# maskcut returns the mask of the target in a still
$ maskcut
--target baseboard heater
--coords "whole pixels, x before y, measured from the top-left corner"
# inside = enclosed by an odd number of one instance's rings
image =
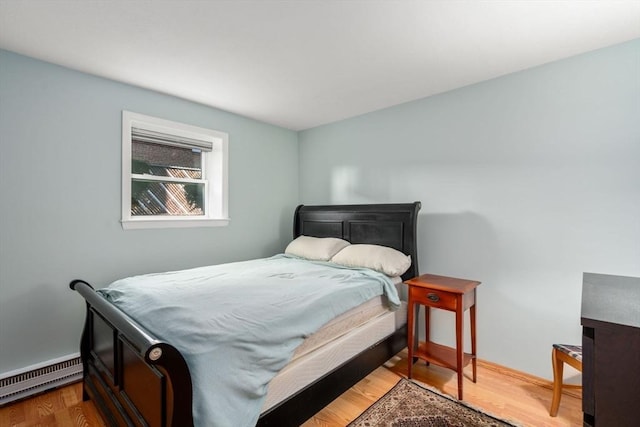
[[[15,371],[8,373],[0,378],[0,406],[61,386],[78,381],[82,380],[82,363],[79,355],[76,354],[46,362],[26,368],[20,371]]]

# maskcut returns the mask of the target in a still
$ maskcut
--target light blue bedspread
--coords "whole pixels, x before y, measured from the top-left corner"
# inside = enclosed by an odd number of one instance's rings
[[[386,294],[393,309],[400,304],[395,286],[385,275],[366,269],[349,269],[329,263],[307,261],[284,254],[269,258],[204,267],[174,272],[138,276],[119,280],[99,291],[110,301],[160,339],[172,344],[182,353],[189,367],[193,383],[193,413],[195,426],[254,426],[257,421],[270,381],[287,363],[300,343],[334,317],[378,295]]]

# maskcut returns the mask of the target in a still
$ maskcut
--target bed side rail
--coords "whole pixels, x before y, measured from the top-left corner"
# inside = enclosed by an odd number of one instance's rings
[[[190,374],[184,358],[175,347],[156,338],[143,327],[96,292],[90,284],[82,280],[73,280],[68,286],[82,295],[86,302],[87,310],[84,329],[81,342],[81,352],[84,374],[84,396],[93,400],[109,425],[164,427],[193,425],[192,412],[192,391]]]

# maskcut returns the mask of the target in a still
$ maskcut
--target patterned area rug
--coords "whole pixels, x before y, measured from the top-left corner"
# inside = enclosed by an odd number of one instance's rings
[[[514,424],[501,420],[471,407],[461,402],[422,387],[409,380],[402,378],[389,392],[376,402],[347,427],[473,427],[514,426]]]

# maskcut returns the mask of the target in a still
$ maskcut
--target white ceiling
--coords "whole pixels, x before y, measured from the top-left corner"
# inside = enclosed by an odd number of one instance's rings
[[[0,48],[5,49],[96,75],[159,91],[295,130],[305,129],[424,97],[560,59],[640,37],[640,1],[592,0],[551,1],[513,0],[504,1],[392,0],[222,1],[154,0],[0,0]]]

